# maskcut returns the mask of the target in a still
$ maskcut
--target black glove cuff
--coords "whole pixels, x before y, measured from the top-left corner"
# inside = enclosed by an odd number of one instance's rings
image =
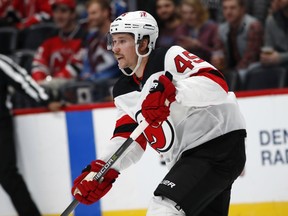
[[[82,173],[86,172],[90,172],[91,170],[91,165],[90,164],[86,166],[82,171]]]
[[[158,80],[154,80],[153,82],[153,86],[151,87],[149,91],[151,93],[160,91],[158,92],[164,92],[164,85],[160,82]]]

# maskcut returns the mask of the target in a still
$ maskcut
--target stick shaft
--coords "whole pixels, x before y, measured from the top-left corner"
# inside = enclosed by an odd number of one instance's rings
[[[102,178],[105,174],[119,158],[125,151],[130,145],[131,143],[139,137],[141,133],[145,130],[148,125],[148,124],[144,119],[131,134],[130,136],[117,150],[110,158],[100,170],[93,178],[93,179],[98,180]],[[69,204],[69,205],[63,212],[60,216],[67,216],[76,208],[79,203],[79,201],[75,199]]]
[[[63,212],[61,215],[62,216],[67,216],[76,208],[79,203],[79,201],[75,199],[69,204],[69,205]]]

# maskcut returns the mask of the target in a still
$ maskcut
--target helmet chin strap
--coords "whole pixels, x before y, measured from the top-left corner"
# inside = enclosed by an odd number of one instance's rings
[[[149,56],[152,50],[152,48],[149,44],[149,49],[147,53],[143,55],[140,54],[138,50],[139,46],[139,44],[136,44],[135,49],[136,49],[136,53],[138,57],[136,66],[135,67],[131,73],[128,72],[132,70],[129,68],[122,68],[124,69],[120,68],[120,69],[124,75],[129,76],[131,76],[136,73],[136,72],[140,66],[143,58],[144,57]]]
[[[120,69],[124,75],[128,76],[132,76],[138,69],[140,67],[142,60],[142,56],[138,56],[138,58],[136,66],[131,73],[131,69],[129,68],[125,68],[121,69],[120,67]]]

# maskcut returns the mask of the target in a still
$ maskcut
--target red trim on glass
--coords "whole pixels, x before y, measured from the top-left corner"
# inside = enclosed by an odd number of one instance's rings
[[[271,89],[259,90],[247,91],[243,91],[235,92],[237,98],[252,97],[265,96],[273,95],[277,95],[288,94],[288,88],[282,88],[280,89]]]
[[[110,108],[115,107],[114,103],[112,102],[104,102],[102,103],[83,104],[71,105],[67,106],[61,109],[60,111],[81,111],[94,109],[105,108]],[[51,111],[44,107],[40,107],[38,108],[32,108],[14,109],[13,111],[13,115],[18,115],[35,114],[42,113],[51,112]]]
[[[283,88],[281,89],[269,89],[261,90],[249,91],[245,91],[235,92],[237,98],[253,97],[264,96],[275,95],[279,95],[288,94],[288,88]],[[70,105],[65,107],[60,110],[63,111],[79,111],[95,109],[104,108],[110,108],[115,107],[114,103],[110,102],[102,102],[104,103],[84,104]],[[46,108],[42,107],[44,108],[35,108],[15,109],[13,110],[13,114],[16,115],[34,114],[41,113],[51,112]]]

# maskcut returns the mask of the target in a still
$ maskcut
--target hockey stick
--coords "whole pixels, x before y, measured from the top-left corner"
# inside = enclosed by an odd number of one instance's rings
[[[148,124],[146,120],[143,120],[131,134],[130,136],[118,149],[110,158],[97,174],[92,178],[97,181],[101,179],[112,166],[119,158],[130,145],[130,144],[138,138],[143,131],[147,128]],[[60,216],[67,216],[76,208],[79,203],[79,201],[75,199],[74,199],[64,211]]]

